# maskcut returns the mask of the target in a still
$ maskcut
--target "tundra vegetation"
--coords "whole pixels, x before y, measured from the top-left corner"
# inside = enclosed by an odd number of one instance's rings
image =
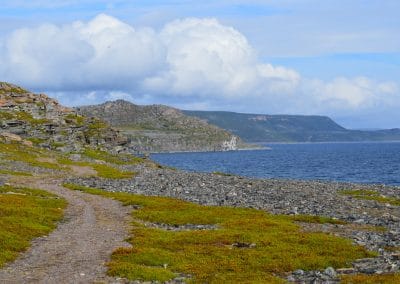
[[[396,206],[400,206],[400,199],[393,197],[389,197],[381,195],[379,192],[372,190],[344,190],[340,192],[342,193],[340,194],[347,195],[355,197],[353,198],[368,200],[372,200],[376,201],[380,203],[385,203]]]
[[[14,260],[18,255],[29,247],[30,241],[34,238],[47,234],[55,228],[57,223],[63,216],[63,210],[67,203],[62,199],[45,191],[37,189],[33,189],[4,185],[0,187],[0,268],[7,262]]]
[[[311,270],[322,269],[331,266],[338,268],[347,266],[355,259],[374,256],[375,253],[367,251],[363,247],[353,245],[350,240],[323,233],[304,233],[293,217],[280,215],[272,215],[260,210],[228,207],[203,206],[175,199],[163,197],[152,197],[122,193],[112,193],[93,188],[85,187],[73,184],[64,184],[68,188],[108,197],[139,208],[132,212],[134,229],[130,241],[133,248],[122,248],[115,251],[108,265],[110,275],[133,279],[166,281],[182,275],[189,275],[193,283],[218,282],[225,282],[280,283],[284,282],[278,276],[297,269]],[[340,223],[340,221],[310,216],[299,216],[297,220],[320,223]],[[178,228],[189,224],[194,225],[213,225],[210,230],[187,230]],[[176,229],[166,230],[156,225],[163,224]]]

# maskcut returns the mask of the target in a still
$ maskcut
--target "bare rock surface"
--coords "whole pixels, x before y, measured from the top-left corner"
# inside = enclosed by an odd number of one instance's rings
[[[34,181],[30,180],[29,186],[43,189],[56,194],[66,199],[69,204],[65,212],[65,218],[51,234],[34,240],[31,248],[14,262],[10,264],[0,271],[0,283],[91,283],[95,282],[106,283],[118,283],[123,281],[105,276],[107,268],[105,264],[109,259],[111,254],[116,248],[130,246],[124,241],[128,236],[129,229],[128,225],[131,208],[122,206],[119,202],[101,197],[67,189],[59,185],[57,181]]]

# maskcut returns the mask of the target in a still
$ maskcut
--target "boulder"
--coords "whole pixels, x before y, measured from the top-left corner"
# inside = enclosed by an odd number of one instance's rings
[[[0,137],[1,137],[7,142],[15,141],[17,142],[21,142],[22,140],[22,138],[18,135],[12,133],[6,132],[2,132],[0,133]]]

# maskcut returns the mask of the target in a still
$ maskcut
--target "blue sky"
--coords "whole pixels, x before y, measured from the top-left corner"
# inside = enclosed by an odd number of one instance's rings
[[[349,128],[365,128],[400,127],[400,115],[397,110],[400,105],[400,16],[400,0],[290,0],[176,1],[38,0],[25,1],[13,0],[0,0],[0,60],[4,61],[0,76],[37,91],[47,92],[69,105],[96,103],[109,99],[124,98],[139,103],[164,103],[183,108],[217,109],[247,112],[274,113],[327,114]],[[98,32],[96,40],[87,36],[87,29],[98,30],[99,26],[119,43],[113,52],[101,49],[102,42],[107,41]],[[135,50],[135,41],[139,39],[141,48]],[[87,72],[78,76],[74,70],[78,69]],[[110,72],[97,72],[111,66]],[[125,62],[122,57],[128,53],[130,57]],[[122,31],[123,37],[112,37]],[[111,31],[106,25],[114,26]],[[113,48],[118,44],[109,43]],[[77,21],[81,27],[74,26]]]

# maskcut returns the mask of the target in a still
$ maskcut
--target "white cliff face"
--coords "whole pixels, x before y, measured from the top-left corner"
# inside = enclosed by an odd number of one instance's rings
[[[237,144],[238,140],[238,138],[237,136],[233,136],[232,135],[231,140],[227,141],[223,141],[222,145],[222,150],[225,151],[237,150],[238,148]]]

